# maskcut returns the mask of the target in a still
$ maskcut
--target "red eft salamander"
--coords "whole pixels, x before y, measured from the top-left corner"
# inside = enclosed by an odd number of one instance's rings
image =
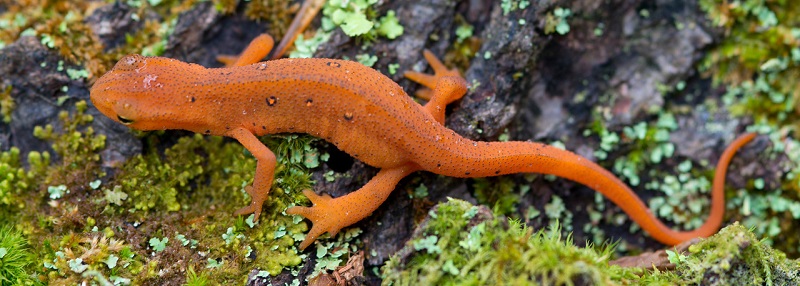
[[[256,136],[279,133],[306,133],[326,140],[359,160],[381,169],[377,175],[358,191],[336,198],[304,190],[314,206],[288,208],[285,213],[301,215],[313,222],[312,228],[299,248],[304,249],[325,232],[335,235],[339,230],[368,216],[384,202],[399,180],[413,172],[422,170],[453,177],[481,177],[520,173],[550,174],[575,181],[598,191],[617,205],[656,240],[672,246],[692,238],[709,236],[717,231],[723,219],[724,205],[723,185],[727,166],[736,150],[754,138],[755,134],[743,134],[724,152],[718,164],[713,185],[711,214],[699,229],[684,232],[672,230],[656,218],[632,190],[610,172],[589,160],[571,152],[537,142],[479,142],[464,138],[443,125],[446,105],[462,97],[467,91],[466,81],[455,71],[446,69],[429,51],[424,54],[436,74],[406,73],[409,78],[431,89],[429,102],[423,106],[412,100],[399,85],[375,70],[356,62],[331,59],[286,59],[258,62],[272,47],[272,38],[262,35],[247,48],[233,67],[208,68],[167,58],[130,55],[123,58],[94,84],[90,94],[94,105],[105,115],[132,128],[142,130],[182,129],[204,134],[234,137],[258,159],[253,186],[245,187],[253,202],[235,213],[259,215],[272,184],[276,157]]]

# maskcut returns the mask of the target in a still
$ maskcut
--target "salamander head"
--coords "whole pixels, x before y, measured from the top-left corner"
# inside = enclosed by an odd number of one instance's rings
[[[186,82],[191,82],[193,77],[199,76],[204,68],[198,65],[190,64],[173,59],[157,57],[146,57],[138,55],[128,55],[119,60],[113,68],[96,81],[90,92],[90,96],[93,103],[103,114],[116,121],[135,129],[144,130],[186,129],[185,123],[180,123],[186,119],[186,102],[192,101],[192,88],[186,88]]]

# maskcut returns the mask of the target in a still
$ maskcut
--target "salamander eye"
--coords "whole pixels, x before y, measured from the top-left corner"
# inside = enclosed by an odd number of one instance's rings
[[[129,55],[124,57],[117,62],[113,68],[113,69],[118,70],[128,71],[133,70],[138,68],[142,65],[144,61],[144,57],[135,54],[133,55]]]
[[[126,125],[133,123],[133,120],[123,117],[119,115],[117,115],[117,119],[122,123]]]

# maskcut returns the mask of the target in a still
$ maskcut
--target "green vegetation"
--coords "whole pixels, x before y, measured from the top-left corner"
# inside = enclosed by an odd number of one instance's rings
[[[724,228],[717,234],[689,248],[689,254],[677,266],[676,272],[680,279],[680,284],[694,284],[705,285],[711,283],[722,285],[795,285],[800,283],[800,261],[787,259],[785,254],[770,247],[761,241],[743,226],[737,223]]]
[[[250,271],[258,268],[257,278],[299,272],[308,256],[315,255],[314,273],[334,270],[358,249],[359,228],[347,228],[337,238],[318,241],[304,254],[295,248],[309,227],[300,217],[282,214],[287,207],[309,202],[298,192],[313,185],[309,171],[327,158],[316,149],[313,137],[293,135],[264,139],[279,159],[273,187],[260,219],[232,216],[233,211],[250,203],[243,188],[251,183],[256,161],[239,143],[219,137],[187,136],[164,148],[163,133],[144,134],[145,152],[115,166],[113,175],[102,172],[99,153],[107,147],[105,137],[88,126],[94,121],[85,102],[77,102],[74,113],[60,112],[60,124],[35,128],[35,136],[51,143],[55,154],[32,152],[26,156],[15,146],[0,154],[0,220],[12,225],[0,227],[0,285],[77,284],[155,284],[166,281],[191,285],[241,284]],[[747,181],[756,192],[738,190],[728,206],[739,211],[731,214],[764,240],[758,240],[739,224],[692,248],[689,254],[671,254],[678,265],[677,271],[659,272],[606,266],[616,246],[576,247],[560,228],[535,232],[517,222],[496,218],[486,210],[456,200],[440,205],[402,252],[408,259],[396,255],[382,270],[387,283],[513,283],[533,280],[554,284],[569,284],[588,281],[598,284],[648,284],[703,283],[702,277],[715,277],[727,283],[797,284],[797,262],[770,248],[770,244],[790,245],[789,254],[800,253],[797,237],[784,234],[796,232],[800,211],[800,167],[794,164],[779,188],[767,188],[763,180]],[[797,129],[798,74],[800,62],[798,10],[786,1],[700,1],[715,23],[727,30],[726,39],[704,60],[703,69],[719,83],[729,85],[724,101],[734,113],[755,113],[756,129],[772,132],[773,156],[787,155],[791,162],[800,162],[800,143],[790,137]],[[97,5],[83,1],[33,1],[6,4],[7,12],[0,15],[0,48],[24,36],[33,36],[66,59],[56,67],[72,80],[89,81],[104,73],[121,55],[131,53],[161,55],[181,13],[204,1],[121,1],[134,8],[131,17],[142,26],[125,37],[125,43],[107,52],[85,22]],[[599,118],[587,133],[600,135],[599,159],[616,152],[631,151],[614,161],[613,169],[631,184],[662,191],[668,196],[650,200],[651,209],[689,229],[702,221],[709,175],[702,162],[683,161],[667,174],[652,167],[675,155],[668,135],[678,127],[672,110],[657,111],[645,122],[610,131]],[[404,33],[394,10],[378,16],[374,0],[334,1],[325,4],[321,29],[309,40],[298,39],[296,54],[310,55],[337,27],[366,44],[380,36],[392,40]],[[517,210],[517,204],[531,188],[526,184],[517,184],[513,177],[474,180],[477,200],[492,205],[494,214],[510,214],[525,211],[524,218],[571,225],[572,216],[567,199],[555,195],[542,209]],[[456,41],[445,60],[464,68],[479,49],[481,40],[473,35],[473,26],[457,16]],[[290,19],[286,1],[264,0],[246,3],[247,17],[268,20],[278,36]],[[559,7],[546,15],[547,32],[568,33],[571,10]],[[602,207],[591,207],[586,231],[601,241],[604,235],[593,225],[605,219],[621,222],[620,216],[603,218]],[[0,118],[7,123],[15,107],[10,87],[0,88]],[[529,8],[530,1],[502,0],[503,13]],[[218,12],[233,13],[240,1],[213,0]],[[378,58],[367,51],[357,58],[366,64],[374,64]],[[426,198],[428,190],[421,184],[411,194],[416,198]],[[59,106],[69,101],[64,95],[54,103]],[[341,174],[328,173],[325,180],[335,180]],[[659,177],[664,181],[645,181],[645,177]],[[177,260],[187,267],[174,268]],[[480,54],[491,60],[492,53]],[[674,88],[682,91],[685,82]]]
[[[566,19],[573,15],[572,14],[571,10],[566,8],[556,7],[552,12],[547,14],[545,30],[545,34],[551,34],[554,32],[560,35],[565,35],[570,31],[570,27]]]
[[[0,285],[33,285],[33,281],[29,273],[31,268],[35,261],[33,255],[26,239],[20,232],[15,230],[10,225],[0,225]]]
[[[509,220],[507,225],[486,211],[463,201],[452,199],[446,203],[438,205],[430,214],[429,220],[423,223],[421,231],[398,253],[412,253],[406,258],[394,257],[381,269],[385,284],[404,285],[504,284],[508,285],[525,284],[535,280],[546,285],[569,285],[579,282],[597,285],[608,285],[622,279],[630,281],[636,279],[636,270],[607,265],[613,251],[613,246],[580,248],[574,246],[570,236],[563,238],[557,224],[549,231],[533,231],[515,220]]]
[[[375,0],[357,0],[353,1],[337,0],[331,0],[326,2],[322,10],[323,15],[326,16],[322,21],[322,29],[326,31],[330,31],[335,27],[341,27],[345,34],[352,37],[358,36],[365,40],[370,41],[374,39],[378,36],[383,36],[389,39],[394,39],[403,34],[403,29],[395,15],[395,11],[388,11],[386,15],[378,19],[376,13],[371,7],[379,1]]]
[[[532,231],[515,220],[507,220],[493,216],[487,209],[475,206],[463,201],[452,199],[434,208],[413,238],[382,269],[384,283],[396,285],[431,285],[496,284],[510,285],[525,284],[535,280],[544,285],[572,285],[580,283],[594,285],[632,284],[647,285],[701,284],[732,285],[760,284],[771,285],[791,285],[800,282],[800,262],[787,259],[785,255],[761,242],[750,232],[739,224],[728,226],[712,237],[691,247],[688,253],[679,254],[672,251],[671,257],[677,265],[676,271],[661,271],[636,268],[624,268],[608,264],[616,245],[575,247],[569,235],[565,239],[557,223],[548,230]]]
[[[32,232],[35,252],[30,258],[45,269],[38,280],[51,284],[77,284],[88,279],[98,283],[127,284],[141,284],[179,270],[171,268],[169,257],[180,259],[201,272],[177,274],[193,283],[230,283],[246,276],[250,268],[262,269],[265,275],[276,275],[284,270],[297,268],[302,260],[295,247],[304,237],[308,227],[299,216],[288,216],[282,213],[288,206],[308,202],[299,191],[312,185],[307,168],[316,166],[327,157],[311,145],[315,139],[296,135],[269,138],[266,143],[278,156],[277,179],[261,217],[266,224],[256,224],[253,219],[233,216],[233,210],[250,203],[242,188],[251,182],[256,161],[240,144],[218,137],[189,136],[179,139],[177,143],[160,154],[153,146],[148,153],[129,159],[109,182],[103,183],[103,175],[97,165],[100,150],[105,147],[105,138],[87,126],[94,119],[85,113],[86,102],[77,102],[75,114],[61,113],[62,127],[36,127],[36,136],[50,141],[59,158],[57,165],[49,166],[50,156],[46,153],[31,152],[28,156],[30,170],[21,167],[19,148],[0,153],[0,168],[5,175],[0,182],[0,204],[4,221],[18,221],[18,227]],[[337,243],[328,243],[328,247],[338,249],[360,232],[341,237]],[[118,231],[131,222],[144,228],[132,233]],[[50,206],[42,209],[25,207],[36,204],[51,199]],[[159,225],[148,224],[155,212],[160,216]],[[146,141],[156,145],[158,138],[149,134]],[[340,260],[332,259],[328,262],[329,267],[339,266]],[[211,215],[214,219],[203,219],[185,222]],[[180,216],[162,215],[180,211]],[[145,241],[145,244],[130,244],[130,241]],[[28,271],[24,277],[29,277],[37,271]]]
[[[5,123],[11,123],[11,114],[15,108],[15,104],[13,99],[10,94],[11,94],[11,86],[4,87],[0,86],[0,119]]]
[[[88,276],[100,281],[108,280],[116,285],[123,284],[130,284],[130,277],[144,271],[144,258],[137,255],[123,241],[107,237],[104,232],[82,234],[70,234],[63,236],[57,245],[52,245],[46,240],[43,251],[44,266],[47,270],[47,277],[51,283],[76,284]]]
[[[768,133],[772,143],[770,157],[788,156],[790,165],[784,167],[786,173],[780,186],[774,189],[757,188],[755,192],[741,194],[743,198],[733,199],[739,212],[736,216],[748,227],[753,227],[756,235],[765,237],[765,242],[770,244],[777,240],[791,256],[800,253],[800,237],[781,234],[796,233],[800,228],[798,223],[779,222],[786,219],[797,221],[800,217],[800,160],[799,142],[791,134],[797,134],[800,120],[798,116],[798,103],[800,99],[800,43],[800,8],[787,1],[772,1],[756,0],[742,1],[702,0],[699,5],[707,12],[713,24],[725,30],[725,37],[719,45],[709,52],[700,68],[712,76],[715,83],[727,85],[727,92],[722,100],[733,114],[753,116],[756,124],[751,129]],[[764,203],[766,198],[776,200],[778,204]]]
[[[795,109],[800,92],[796,87],[800,84],[800,28],[800,8],[786,1],[767,1],[761,0],[739,1],[735,5],[719,0],[704,0],[699,2],[715,25],[724,28],[727,34],[720,45],[707,56],[702,67],[713,75],[715,82],[729,84],[729,97],[742,96],[740,108],[733,110],[743,113],[754,114],[757,121],[767,121],[775,123],[783,123],[797,120]]]
[[[88,186],[89,181],[103,175],[99,168],[100,157],[98,152],[105,148],[106,135],[96,135],[94,130],[91,126],[85,127],[94,120],[93,116],[85,113],[88,106],[85,101],[80,101],[75,104],[76,113],[71,117],[67,111],[62,111],[57,115],[63,125],[57,134],[51,124],[44,127],[36,126],[33,131],[34,136],[40,139],[51,142],[54,150],[60,161],[57,166],[56,170],[51,170],[44,182],[46,184],[63,184]]]

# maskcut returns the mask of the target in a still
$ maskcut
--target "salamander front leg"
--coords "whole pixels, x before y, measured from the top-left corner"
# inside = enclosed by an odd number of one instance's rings
[[[448,104],[463,97],[467,90],[467,85],[466,81],[459,73],[456,69],[449,69],[437,58],[429,50],[425,50],[423,54],[426,59],[434,71],[433,75],[410,71],[404,73],[405,77],[428,88],[418,91],[416,96],[429,101],[424,107],[439,122],[444,124],[445,113],[445,109]]]
[[[353,224],[368,216],[384,202],[400,180],[418,169],[415,165],[407,164],[400,167],[382,169],[373,179],[357,191],[338,198],[332,198],[327,195],[318,195],[310,190],[304,190],[304,194],[311,200],[314,206],[308,207],[297,206],[286,209],[286,214],[300,215],[312,221],[313,225],[305,239],[300,245],[301,250],[306,248],[324,233],[327,232],[334,237],[342,228]]]
[[[276,163],[276,158],[273,152],[266,147],[258,138],[249,131],[244,128],[239,127],[227,133],[226,136],[233,137],[243,145],[246,149],[252,153],[257,160],[257,166],[253,185],[245,187],[245,191],[250,195],[252,200],[250,205],[240,209],[235,212],[236,215],[254,214],[256,220],[258,220],[264,203],[268,196],[273,180]]]

